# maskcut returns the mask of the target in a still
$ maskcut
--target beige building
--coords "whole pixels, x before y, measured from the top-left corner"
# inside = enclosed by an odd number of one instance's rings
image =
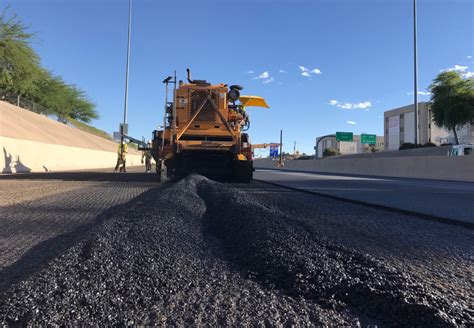
[[[385,150],[398,150],[403,143],[414,143],[415,138],[414,109],[414,105],[409,105],[384,112],[384,128]],[[418,103],[418,120],[419,138],[418,143],[423,144],[430,142],[434,143],[438,145],[445,143],[456,143],[453,132],[439,127],[434,124],[428,104],[425,102]],[[460,143],[474,143],[474,125],[469,125],[457,130]]]
[[[335,134],[328,136],[320,137],[316,138],[317,149],[315,145],[316,158],[322,158],[325,149],[330,148],[334,148],[339,151],[341,155],[353,154],[362,153],[366,153],[371,152],[371,145],[367,144],[361,144],[361,135],[353,135],[353,142],[343,141],[337,141]],[[376,141],[375,148],[379,150],[384,150],[384,136],[376,136]]]

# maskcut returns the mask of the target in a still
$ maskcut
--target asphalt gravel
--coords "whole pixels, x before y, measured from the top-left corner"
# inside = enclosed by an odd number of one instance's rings
[[[330,325],[356,326],[374,324],[381,326],[451,326],[473,324],[472,295],[468,287],[472,282],[472,230],[418,219],[364,207],[261,185],[222,184],[194,175],[175,183],[166,183],[145,192],[109,215],[84,229],[76,231],[74,242],[27,277],[4,290],[0,296],[0,325],[165,325],[325,326]],[[426,232],[404,231],[411,221],[422,227],[427,226]],[[451,242],[453,246],[440,247],[442,242]]]

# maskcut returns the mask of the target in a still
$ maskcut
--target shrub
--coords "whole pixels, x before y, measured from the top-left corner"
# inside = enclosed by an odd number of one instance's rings
[[[431,142],[428,142],[424,144],[423,143],[422,148],[437,147],[437,145]]]
[[[380,151],[381,150],[374,145],[371,145],[370,147],[370,151],[371,153],[375,153]]]
[[[340,155],[340,152],[335,148],[326,148],[323,153],[323,156],[326,157],[331,156]]]
[[[403,143],[399,148],[399,150],[403,150],[410,149],[420,148],[422,146],[419,144],[415,144],[407,142],[408,143]]]

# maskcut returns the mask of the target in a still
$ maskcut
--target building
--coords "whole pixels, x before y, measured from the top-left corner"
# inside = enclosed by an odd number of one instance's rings
[[[353,142],[345,141],[336,141],[336,134],[332,135],[326,136],[316,138],[316,143],[317,147],[315,156],[317,158],[322,158],[325,149],[330,148],[334,148],[338,150],[341,155],[353,154],[362,153],[367,153],[372,151],[372,147],[378,150],[384,150],[384,137],[380,136],[376,136],[376,145],[362,144],[360,135],[353,135]]]
[[[414,143],[415,138],[414,113],[414,105],[405,106],[384,112],[384,128],[385,150],[398,150],[403,143]],[[455,143],[454,133],[443,128],[440,128],[434,124],[428,103],[421,101],[418,105],[418,130],[419,137],[418,144],[424,144],[430,142],[439,145],[446,143]],[[474,125],[468,125],[458,130],[458,138],[460,143],[474,143]]]

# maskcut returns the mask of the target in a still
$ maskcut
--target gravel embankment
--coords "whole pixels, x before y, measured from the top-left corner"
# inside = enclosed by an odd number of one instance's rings
[[[289,193],[283,189],[259,185],[223,185],[198,176],[191,176],[177,183],[169,183],[149,190],[133,200],[126,207],[78,234],[74,244],[29,277],[5,290],[0,297],[0,325],[122,325],[145,324],[188,325],[317,325],[365,325],[454,326],[473,323],[472,295],[466,287],[472,279],[472,244],[460,244],[472,238],[472,231],[385,212],[297,193]],[[433,269],[441,276],[445,274],[458,275],[457,289],[447,292],[446,278],[437,284],[428,270],[448,263],[451,256],[458,268]],[[426,223],[428,235],[415,240],[412,232],[396,237],[396,232],[403,233],[404,223],[410,220]],[[437,255],[439,243],[448,241],[452,234],[461,240]],[[390,252],[391,244],[396,244],[398,238],[403,243]],[[416,270],[404,265],[414,259]],[[386,245],[377,238],[380,231],[386,239]]]

